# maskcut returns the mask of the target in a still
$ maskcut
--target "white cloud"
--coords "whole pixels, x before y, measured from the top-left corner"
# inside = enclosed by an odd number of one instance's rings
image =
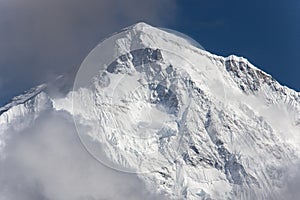
[[[300,189],[299,191],[300,185],[300,163],[299,161],[294,164],[289,166],[286,170],[285,168],[284,174],[283,183],[285,183],[281,197],[283,199],[290,200],[294,200],[299,198],[300,194]]]
[[[134,200],[143,199],[147,200],[154,199],[163,199],[162,196],[155,195],[148,192],[143,184],[136,175],[118,172],[103,166],[91,157],[85,150],[81,144],[79,139],[75,132],[74,125],[72,121],[72,117],[63,112],[46,113],[39,117],[33,126],[21,132],[8,132],[5,134],[11,134],[11,138],[7,143],[5,150],[6,158],[0,162],[0,199],[3,200],[71,200],[98,200],[102,199],[113,200],[120,200],[127,199]]]

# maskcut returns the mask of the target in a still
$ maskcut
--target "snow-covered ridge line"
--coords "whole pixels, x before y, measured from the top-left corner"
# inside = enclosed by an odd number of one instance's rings
[[[282,91],[288,92],[290,94],[295,97],[300,98],[300,93],[294,90],[282,85],[278,82],[269,74],[263,71],[252,64],[245,58],[234,55],[231,55],[227,57],[219,56],[211,53],[205,50],[201,49],[189,44],[186,38],[182,38],[181,36],[171,33],[159,28],[153,27],[143,22],[140,22],[135,24],[128,27],[124,28],[119,32],[112,33],[109,37],[110,37],[124,31],[142,32],[149,35],[147,29],[152,29],[152,30],[164,32],[166,34],[170,34],[187,42],[186,44],[180,44],[187,48],[188,48],[194,52],[206,57],[212,60],[219,61],[225,64],[227,62],[231,62],[233,61],[237,63],[242,63],[254,70],[257,73],[265,77],[269,77],[267,78],[273,81],[272,82],[278,86],[282,87]],[[10,102],[2,107],[0,107],[0,115],[7,111],[12,107],[17,105],[22,104],[34,97],[42,91],[46,89],[48,84],[45,83],[26,91],[22,94],[12,98]],[[56,81],[63,77],[60,76],[56,78]],[[245,74],[245,71],[241,72]],[[172,41],[175,42],[177,41]]]
[[[108,62],[102,72],[96,65],[90,78],[82,77],[87,83],[87,87],[80,85],[70,92],[65,97],[54,97],[51,88],[59,88],[66,83],[62,80],[57,80],[57,84],[34,88],[28,92],[15,98],[0,117],[0,149],[5,146],[6,130],[11,128],[21,130],[30,126],[43,113],[61,111],[71,114],[82,142],[92,155],[104,164],[115,169],[141,173],[137,174],[150,190],[168,194],[171,199],[185,199],[189,200],[208,199],[275,199],[284,185],[282,169],[300,156],[299,142],[300,120],[300,100],[298,93],[279,84],[271,76],[252,65],[245,58],[234,56],[225,57],[214,55],[191,44],[188,38],[141,23],[139,23],[126,29],[108,40],[107,44],[96,55]],[[100,143],[99,149],[89,148],[90,137]],[[80,69],[76,79],[81,76]],[[104,50],[112,54],[104,54]],[[90,72],[90,68],[85,69]]]
[[[24,104],[28,101],[34,98],[38,95],[43,92],[47,93],[47,88],[48,90],[50,86],[53,87],[52,85],[56,86],[57,82],[58,84],[58,86],[56,87],[60,87],[62,82],[65,85],[67,77],[63,75],[59,75],[52,81],[45,83],[43,83],[34,87],[30,88],[30,89],[25,91],[21,94],[12,98],[8,103],[1,107],[0,108],[0,116],[11,108],[18,105],[23,104]],[[58,89],[60,89],[59,88],[55,88]]]
[[[41,84],[26,91],[22,94],[12,98],[10,102],[2,107],[0,109],[0,115],[7,111],[11,108],[17,105],[26,103],[29,100],[33,98],[44,90],[47,86],[47,84]]]
[[[168,32],[165,30],[155,27],[153,27],[145,23],[141,22],[122,29],[122,31],[131,31],[136,33],[141,32],[145,34],[151,34],[151,31],[162,32],[166,34],[167,35],[172,35],[176,37],[176,41],[171,38],[168,38],[169,42],[173,42],[173,43],[178,45],[178,41],[179,41],[181,46],[190,50],[196,53],[215,61],[219,61],[225,65],[225,63],[230,62],[242,63],[253,71],[257,74],[262,78],[263,77],[269,79],[272,84],[276,84],[277,87],[282,87],[281,90],[288,93],[292,94],[292,95],[300,98],[300,93],[281,84],[276,80],[269,74],[255,66],[250,62],[247,58],[234,55],[230,55],[226,57],[221,56],[213,54],[203,49],[196,47],[190,43],[189,42],[188,38],[184,38],[177,34]],[[243,74],[247,71],[242,71]],[[113,35],[120,33],[118,32],[119,33],[114,33]]]

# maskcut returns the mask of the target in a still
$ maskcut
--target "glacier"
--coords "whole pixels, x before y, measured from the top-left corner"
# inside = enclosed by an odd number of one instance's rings
[[[233,55],[226,57],[214,55],[201,48],[186,37],[142,23],[138,23],[123,30],[102,41],[84,60],[77,74],[73,90],[63,97],[54,97],[47,94],[47,84],[42,84],[15,98],[11,102],[0,109],[0,156],[9,135],[5,134],[9,128],[20,130],[30,126],[39,115],[48,111],[63,111],[72,115],[82,144],[93,157],[106,166],[127,173],[136,173],[149,190],[164,194],[170,199],[284,199],[285,181],[285,170],[299,161],[300,133],[300,93],[281,85],[273,77],[254,66],[247,59]]]

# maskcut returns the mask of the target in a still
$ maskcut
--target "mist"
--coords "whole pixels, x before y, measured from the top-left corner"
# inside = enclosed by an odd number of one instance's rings
[[[144,200],[164,199],[164,196],[151,193],[136,175],[123,173],[113,170],[104,166],[87,153],[80,142],[75,130],[72,117],[64,112],[51,111],[43,114],[35,121],[34,125],[27,129],[19,132],[11,130],[4,134],[9,134],[10,138],[6,142],[6,146],[4,150],[4,159],[0,161],[0,200],[7,200],[90,200],[122,200],[126,199],[135,200],[146,199]]]
[[[300,189],[299,191],[300,185],[300,161],[298,161],[293,164],[289,165],[285,170],[285,171],[283,179],[283,183],[285,183],[285,185],[283,188],[283,190],[280,196],[281,196],[282,199],[290,200],[294,200],[299,198],[300,194]]]

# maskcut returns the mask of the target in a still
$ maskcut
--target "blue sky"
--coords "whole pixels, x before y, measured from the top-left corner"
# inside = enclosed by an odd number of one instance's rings
[[[0,0],[0,106],[14,96],[38,84],[52,80],[60,74],[75,74],[78,68],[85,57],[99,42],[111,34],[137,22],[144,21],[154,26],[170,28],[179,31],[188,35],[197,41],[207,50],[216,54],[226,56],[233,54],[245,57],[252,63],[270,74],[282,84],[300,91],[300,67],[297,60],[300,55],[300,0],[294,0],[254,0],[250,1],[224,0],[130,0],[46,0],[42,1],[36,0]]]
[[[216,54],[225,56],[233,54],[245,57],[252,63],[273,76],[277,81],[294,89],[300,92],[300,65],[298,60],[300,57],[300,0],[289,0],[285,1],[279,0],[255,0],[249,1],[227,0],[207,0],[201,1],[193,0],[191,1],[179,1],[177,20],[169,27],[185,33],[196,40],[207,50]]]

